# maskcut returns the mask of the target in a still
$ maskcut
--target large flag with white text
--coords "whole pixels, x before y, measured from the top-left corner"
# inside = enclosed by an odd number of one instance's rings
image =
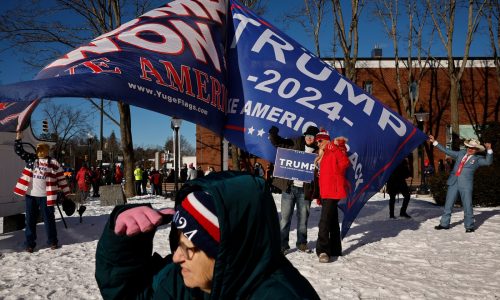
[[[257,156],[274,162],[276,150],[268,139],[268,131],[273,126],[278,127],[280,136],[293,138],[299,136],[310,124],[327,129],[331,136],[344,136],[349,138],[348,153],[351,163],[347,176],[350,184],[348,197],[340,203],[344,213],[341,236],[346,236],[348,229],[366,201],[381,188],[396,165],[425,139],[425,135],[402,117],[362,90],[285,34],[235,1],[200,1],[176,0],[133,20],[54,61],[43,69],[34,80],[0,87],[0,100],[4,102],[27,102],[48,97],[95,97],[119,101],[179,118],[198,124],[222,135],[231,143]],[[0,125],[0,130],[12,130],[12,123]],[[4,117],[0,109],[0,120]]]
[[[231,17],[233,24],[229,29],[229,79],[237,79],[230,82],[225,138],[240,147],[274,162],[275,150],[268,140],[268,132],[271,126],[278,126],[280,136],[291,138],[299,136],[311,125],[324,128],[329,131],[331,137],[344,136],[348,138],[348,153],[351,165],[347,173],[349,184],[349,196],[339,204],[344,214],[342,226],[342,236],[344,237],[358,213],[369,198],[383,186],[391,172],[399,162],[426,139],[425,134],[416,128],[409,122],[345,78],[329,65],[319,59],[295,41],[249,10],[234,3],[231,8]]]

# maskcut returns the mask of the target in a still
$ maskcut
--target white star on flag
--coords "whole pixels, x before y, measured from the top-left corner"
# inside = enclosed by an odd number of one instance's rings
[[[266,132],[261,128],[258,132],[258,134],[257,135],[261,137],[263,137],[263,134]]]
[[[248,127],[248,132],[251,136],[255,130],[253,126],[249,128]]]

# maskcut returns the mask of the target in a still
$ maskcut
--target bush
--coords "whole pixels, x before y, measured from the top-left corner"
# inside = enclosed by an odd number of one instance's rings
[[[487,127],[481,134],[482,138],[482,142],[491,142],[494,153],[493,164],[488,167],[479,167],[475,174],[474,179],[473,204],[475,206],[480,206],[484,207],[489,206],[500,206],[500,123],[490,123]],[[435,176],[429,179],[429,185],[435,201],[439,205],[444,205],[446,197],[447,187],[446,182],[449,175],[441,174],[436,174]],[[456,201],[456,203],[460,205],[462,201]]]
[[[476,171],[474,180],[473,203],[474,206],[500,206],[500,164],[498,154],[494,159],[494,164],[489,167],[481,167]]]
[[[493,164],[488,167],[480,167],[475,174],[474,182],[473,203],[474,205],[485,206],[500,206],[500,123],[496,122],[491,122],[486,125],[484,130],[480,131],[482,142],[488,142],[492,144],[493,154]]]
[[[447,186],[446,182],[449,175],[443,172],[442,173],[436,174],[428,179],[428,184],[434,200],[438,206],[439,205],[444,206],[447,190]]]

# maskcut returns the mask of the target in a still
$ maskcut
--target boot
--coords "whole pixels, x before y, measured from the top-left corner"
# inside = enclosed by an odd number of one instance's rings
[[[389,203],[390,217],[391,219],[395,219],[394,213],[395,201],[394,196],[392,196],[390,195]]]
[[[406,211],[401,211],[399,214],[400,217],[402,218],[411,219],[410,215],[407,214]]]
[[[404,218],[409,219],[412,217],[405,212],[401,212],[400,215],[400,217]]]

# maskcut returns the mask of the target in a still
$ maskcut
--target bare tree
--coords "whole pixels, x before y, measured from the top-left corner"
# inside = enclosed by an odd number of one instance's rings
[[[62,154],[62,150],[66,149],[69,142],[73,139],[83,137],[85,133],[89,132],[91,129],[88,118],[88,114],[81,111],[70,106],[57,104],[49,101],[44,101],[42,107],[42,113],[45,119],[48,121],[50,130],[48,134],[51,139],[55,142],[54,151],[56,159],[60,159]]]
[[[97,0],[74,1],[70,0],[55,0],[53,5],[44,5],[39,1],[33,0],[31,4],[21,3],[14,9],[6,12],[1,16],[0,29],[0,38],[4,41],[9,41],[8,47],[15,48],[27,53],[26,63],[39,67],[59,56],[69,49],[74,48],[95,36],[100,35],[120,26],[124,5],[124,1],[114,0],[103,1]],[[125,187],[126,196],[132,196],[134,192],[133,179],[133,169],[134,161],[130,106],[122,102],[118,102],[120,121],[121,144],[124,157],[126,182]],[[55,16],[62,13],[83,18],[84,22],[75,22],[45,21],[50,20],[49,16]],[[151,5],[153,1],[134,1],[133,11],[130,15],[137,16],[144,13]],[[26,9],[29,5],[30,9]]]
[[[311,33],[313,37],[314,43],[315,54],[319,57],[321,56],[320,47],[320,31],[322,23],[323,18],[325,14],[326,2],[325,0],[304,0],[304,6],[299,6],[293,11],[286,15],[285,18],[289,20],[294,22],[298,22],[307,32]]]
[[[496,0],[489,0],[486,10],[486,17],[488,25],[488,32],[492,54],[494,60],[495,70],[496,79],[498,87],[500,88],[500,59],[499,55],[500,49],[500,23],[499,19],[500,13],[500,2]],[[500,119],[499,120],[500,99],[497,99],[497,103],[495,107],[495,120],[497,123]]]
[[[490,119],[497,117],[499,113],[500,98],[495,99],[491,99],[491,85],[498,83],[495,73],[492,74],[490,61],[486,59],[484,60],[480,60],[475,62],[476,65],[482,64],[481,65],[465,73],[468,78],[461,86],[460,93],[462,97],[462,102],[465,112],[477,135],[484,131]],[[475,77],[480,77],[481,84],[477,85],[478,79]],[[497,72],[495,68],[493,72]]]
[[[420,86],[425,74],[428,69],[430,57],[430,49],[432,42],[432,38],[428,39],[427,55],[423,56],[423,35],[428,13],[427,9],[418,6],[419,1],[413,0],[407,0],[404,5],[402,14],[399,6],[402,1],[394,0],[379,0],[375,2],[375,12],[383,26],[387,35],[393,43],[394,53],[394,61],[396,77],[396,90],[393,99],[399,109],[399,113],[403,115],[408,119],[415,124],[416,120],[414,116],[416,108],[420,101]],[[400,57],[399,50],[400,40],[406,35],[407,47],[407,55],[406,59]],[[407,24],[401,25],[398,17],[406,12]],[[414,177],[419,167],[419,163],[417,159],[413,159],[413,163]],[[415,62],[413,54],[415,48],[417,54]],[[418,149],[415,149],[413,154],[416,158]]]
[[[343,53],[343,65],[342,74],[352,81],[355,81],[356,77],[356,63],[358,56],[358,41],[359,43],[358,26],[361,13],[364,6],[364,0],[351,0],[351,20],[347,29],[344,20],[343,13],[340,0],[332,0],[332,6],[334,25],[334,36],[333,40],[336,41],[335,36],[338,37]],[[334,49],[334,54],[336,50]]]
[[[435,1],[425,0],[430,13],[431,17],[442,44],[447,53],[447,70],[450,81],[450,100],[452,139],[452,147],[457,150],[459,146],[459,114],[458,103],[460,96],[460,81],[463,75],[469,56],[470,47],[484,8],[487,0],[481,1],[467,0],[468,13],[467,18],[467,31],[466,35],[463,55],[460,61],[454,59],[453,52],[453,38],[455,26],[455,19],[457,7],[457,0],[447,0]]]
[[[196,151],[193,146],[189,143],[188,139],[186,138],[182,135],[179,136],[180,146],[180,157],[185,156],[191,156],[196,155]],[[169,153],[173,153],[174,147],[174,143],[172,138],[168,138],[165,143],[164,148],[164,150],[169,151],[171,152]]]
[[[429,55],[432,42],[432,38],[428,40],[427,52],[423,48],[423,35],[428,13],[426,9],[418,6],[418,1],[414,0],[407,0],[405,4],[405,10],[408,22],[407,24],[402,25],[398,23],[398,18],[400,14],[399,5],[401,1],[395,0],[380,0],[375,3],[376,9],[376,14],[383,25],[388,36],[392,40],[394,51],[394,59],[396,78],[397,100],[401,102],[403,106],[403,114],[411,121],[415,122],[414,117],[415,110],[419,102],[420,90],[420,84],[429,66],[430,55]],[[407,48],[407,57],[402,61],[399,52],[400,39],[406,34]],[[417,53],[416,58],[412,57],[415,49]]]
[[[117,160],[117,156],[121,153],[121,148],[120,141],[118,140],[114,131],[113,130],[108,138],[104,138],[104,150],[107,152],[108,156],[109,162],[113,163]]]

